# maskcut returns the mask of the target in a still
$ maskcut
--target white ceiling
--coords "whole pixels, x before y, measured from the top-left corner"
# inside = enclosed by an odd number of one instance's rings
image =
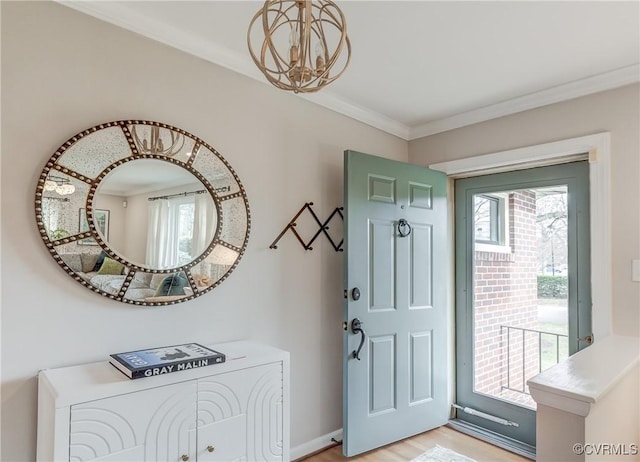
[[[186,186],[191,186],[197,183],[203,188],[205,187],[187,170],[176,165],[159,160],[151,159],[139,159],[122,165],[114,169],[101,181],[98,192],[102,194],[115,195],[125,197],[159,191],[165,191],[171,188]]]
[[[352,60],[344,75],[319,93],[302,97],[408,140],[568,99],[640,81],[640,2],[516,1],[485,2],[481,1],[389,1],[335,0],[346,16],[348,34],[352,45]],[[248,53],[246,36],[249,22],[263,2],[237,1],[126,1],[115,2],[61,1],[66,5],[267,83],[257,70]]]

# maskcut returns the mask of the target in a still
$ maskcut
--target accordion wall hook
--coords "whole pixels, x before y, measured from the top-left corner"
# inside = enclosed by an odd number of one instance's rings
[[[341,221],[344,219],[343,212],[343,207],[336,207],[328,217],[322,222],[312,208],[314,202],[307,202],[302,207],[284,228],[281,232],[268,248],[273,249],[278,249],[277,244],[284,235],[290,230],[305,250],[313,250],[312,245],[321,234],[325,235],[336,252],[343,252],[343,245],[344,239],[341,239],[337,244],[328,231],[330,222],[338,215]],[[298,231],[297,226],[297,220],[306,212],[310,214],[319,228],[312,238],[307,243]]]

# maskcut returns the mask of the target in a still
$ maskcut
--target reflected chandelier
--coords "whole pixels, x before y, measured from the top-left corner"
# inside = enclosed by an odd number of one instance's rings
[[[168,130],[170,138],[170,145],[166,148],[160,133],[160,128],[157,126],[150,126],[150,140],[145,137],[141,140],[134,125],[131,129],[132,134],[138,147],[140,154],[147,155],[160,155],[168,157],[172,157],[179,153],[185,143],[185,139],[183,135],[172,130]]]
[[[251,21],[247,36],[248,46],[252,59],[271,84],[279,88],[297,93],[309,93],[318,91],[341,76],[349,63],[351,54],[350,42],[347,36],[345,18],[340,9],[330,0],[267,0]],[[255,50],[253,44],[260,44]]]
[[[70,180],[66,178],[50,175],[44,184],[44,191],[54,191],[60,195],[69,195],[74,193],[76,188],[72,185]]]

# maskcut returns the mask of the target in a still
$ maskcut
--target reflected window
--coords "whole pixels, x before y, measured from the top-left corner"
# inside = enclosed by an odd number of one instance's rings
[[[212,241],[216,228],[217,222],[215,205],[210,195],[203,190],[178,194],[181,197],[161,196],[149,199],[149,213],[146,260],[146,264],[152,267],[163,269],[176,267],[187,264],[199,256]]]
[[[178,204],[176,211],[178,215],[177,226],[178,226],[177,233],[179,245],[177,258],[180,265],[188,263],[196,256],[193,253],[193,231],[195,204],[193,197],[191,197],[189,202]]]
[[[152,267],[162,269],[177,267],[191,261],[193,234],[194,206],[195,202],[192,196],[173,198],[160,198],[149,200],[149,213],[146,264]]]

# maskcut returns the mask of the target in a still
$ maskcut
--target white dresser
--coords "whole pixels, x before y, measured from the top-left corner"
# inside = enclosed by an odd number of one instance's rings
[[[233,342],[209,346],[226,355],[226,363],[152,377],[130,380],[106,361],[69,367],[43,370],[38,375],[38,408],[37,461],[164,461],[168,462],[197,461],[289,461],[289,353],[278,349],[250,342]]]

